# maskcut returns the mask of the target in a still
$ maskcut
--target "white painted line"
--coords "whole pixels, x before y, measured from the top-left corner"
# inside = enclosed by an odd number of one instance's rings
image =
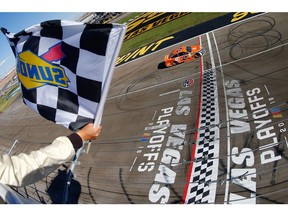
[[[130,92],[117,95],[113,96],[107,98],[107,100],[114,99],[119,97],[126,96],[131,94],[140,92],[146,90],[161,86],[171,83],[175,83],[176,81],[183,80],[185,78],[191,77],[191,74],[188,74],[188,75],[181,77],[176,78],[172,80],[167,81],[159,84],[151,85],[151,86],[136,90]],[[194,75],[200,74],[200,72],[193,74]]]
[[[284,137],[286,144],[287,148],[288,146],[288,141],[285,135]]]
[[[230,136],[230,128],[229,119],[228,108],[227,95],[225,90],[224,89],[224,94],[226,113],[227,131],[227,172],[226,179],[229,179],[230,177],[230,162],[231,158],[230,153],[231,149]],[[224,76],[223,67],[219,50],[214,32],[213,30],[212,33],[214,40],[218,57],[219,61],[219,65],[221,73],[222,79],[223,88],[225,88],[225,83]],[[229,181],[226,181],[225,195],[224,202],[224,203],[228,203],[229,202],[228,198],[229,192]]]
[[[130,173],[137,159],[137,156],[136,156],[133,162],[129,171]]]
[[[154,119],[157,113],[157,110],[156,110],[153,116],[152,121],[154,121]]]
[[[165,96],[171,94],[176,93],[180,91],[180,89],[178,89],[173,91],[172,91],[160,94],[159,93],[160,98],[161,96]]]
[[[146,127],[145,126],[145,131],[150,130],[154,130],[163,128],[167,127],[167,128],[171,125],[169,124],[165,124],[161,125],[157,125]]]
[[[217,77],[217,73],[216,69],[214,56],[212,47],[209,34],[207,32],[206,36],[209,49],[211,63],[212,67],[213,77],[215,79],[214,84],[214,91],[215,97],[214,99],[215,105],[214,104],[215,109],[215,118],[214,123],[219,125],[220,121],[219,104],[218,98]],[[214,136],[215,140],[213,141],[214,145],[214,150],[213,152],[215,157],[219,156],[220,146],[220,129],[215,127],[214,132],[215,132]],[[219,159],[214,159],[212,168],[213,170],[211,174],[211,179],[209,180],[213,181],[218,180]],[[208,203],[213,203],[215,202],[216,194],[217,184],[214,184],[209,186],[210,190]]]
[[[270,94],[270,93],[266,85],[264,85],[265,88],[268,94],[269,96]]]
[[[232,61],[226,63],[221,66],[226,66],[232,64],[234,64],[240,61],[252,58],[253,57],[269,52],[279,48],[283,48],[284,46],[288,45],[288,42],[284,43],[280,45],[273,47],[269,49],[265,50],[262,51],[248,56]]]

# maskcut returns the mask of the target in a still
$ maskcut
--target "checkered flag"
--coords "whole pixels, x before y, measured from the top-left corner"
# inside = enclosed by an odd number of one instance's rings
[[[115,65],[123,40],[126,28],[124,25],[116,24],[87,24],[79,22],[60,20],[51,20],[35,25],[16,34],[10,33],[4,28],[1,29],[8,39],[10,45],[16,58],[16,69],[19,81],[21,83],[22,95],[24,103],[43,117],[56,123],[61,124],[73,131],[78,129],[90,122],[94,122],[95,125],[100,123],[107,95]]]

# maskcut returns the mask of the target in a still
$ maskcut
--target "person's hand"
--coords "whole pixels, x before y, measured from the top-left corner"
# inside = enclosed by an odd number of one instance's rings
[[[93,123],[89,123],[86,125],[80,130],[76,132],[82,139],[84,141],[93,140],[97,138],[100,134],[102,129],[102,126],[100,125],[94,127]]]

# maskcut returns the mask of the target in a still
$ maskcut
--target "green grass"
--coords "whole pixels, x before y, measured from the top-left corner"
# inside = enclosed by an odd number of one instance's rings
[[[192,12],[189,14],[184,16],[160,26],[153,29],[137,36],[129,40],[123,42],[123,43],[122,47],[120,51],[120,55],[122,55],[138,48],[155,41],[156,40],[160,39],[175,33],[190,27],[204,22],[220,16],[225,14],[226,13],[212,12]],[[136,16],[142,13],[132,13],[129,17],[125,17],[125,20],[120,20],[119,23],[123,23]]]
[[[20,92],[20,91],[16,93],[17,94],[8,100],[7,99],[8,95],[16,89],[19,85],[17,84],[15,84],[12,88],[3,95],[0,99],[0,112],[5,112],[5,111],[14,100],[19,96]]]

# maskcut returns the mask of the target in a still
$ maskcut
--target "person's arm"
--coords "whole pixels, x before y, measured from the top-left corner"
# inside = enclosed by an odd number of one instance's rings
[[[72,159],[78,149],[82,147],[84,141],[96,139],[99,135],[101,131],[102,127],[100,126],[94,127],[92,123],[89,123],[79,131],[68,136],[62,136],[57,138],[49,145],[36,151],[33,151],[29,154],[24,154],[22,153],[16,156],[4,155],[0,157],[0,183],[6,184],[12,186],[22,187],[36,182],[48,175],[56,169],[62,164]]]

